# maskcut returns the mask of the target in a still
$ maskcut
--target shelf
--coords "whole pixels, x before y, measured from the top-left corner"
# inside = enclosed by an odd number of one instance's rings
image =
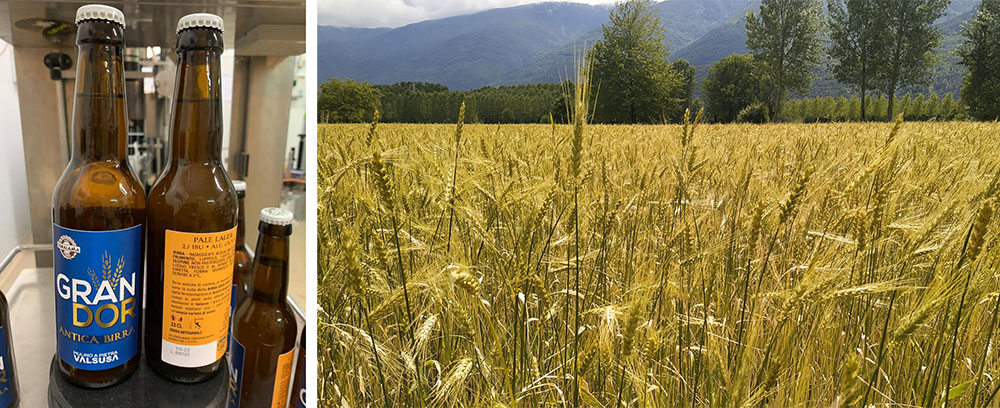
[[[168,381],[156,375],[143,359],[135,373],[123,383],[102,390],[88,390],[73,386],[65,381],[55,365],[55,353],[54,280],[52,268],[28,268],[19,271],[9,289],[5,292],[10,307],[11,329],[22,407],[43,407],[51,403],[52,407],[144,406],[155,407],[223,407],[226,402],[225,387],[228,380],[228,370],[224,367],[210,380],[197,384],[179,384]],[[297,316],[301,325],[301,316]]]
[[[159,376],[147,365],[144,353],[139,367],[130,377],[123,382],[108,388],[93,390],[84,389],[68,383],[59,371],[57,359],[53,355],[50,366],[48,398],[50,408],[117,407],[133,406],[144,407],[165,407],[218,408],[226,406],[227,401],[226,388],[228,377],[227,365],[223,366],[217,374],[205,382],[194,384],[180,384],[169,381]]]

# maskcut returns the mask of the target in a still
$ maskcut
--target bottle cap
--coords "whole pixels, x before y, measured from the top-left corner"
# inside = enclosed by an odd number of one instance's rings
[[[218,15],[207,13],[196,13],[192,14],[189,14],[179,19],[177,26],[177,33],[185,29],[198,27],[213,28],[220,31],[224,31],[223,19]]]
[[[273,225],[284,226],[291,225],[293,222],[293,215],[290,211],[280,208],[272,207],[268,207],[261,210],[260,215],[260,222]]]
[[[76,13],[75,23],[78,24],[82,21],[87,20],[103,20],[116,23],[124,27],[125,25],[125,18],[123,13],[116,8],[104,5],[94,4],[81,6]]]
[[[244,181],[240,180],[232,180],[233,185],[236,191],[239,192],[245,192],[246,190],[246,184]]]

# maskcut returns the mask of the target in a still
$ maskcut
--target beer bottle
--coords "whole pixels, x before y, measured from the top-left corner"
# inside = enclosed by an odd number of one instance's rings
[[[71,158],[55,187],[52,202],[55,288],[56,346],[60,370],[70,383],[89,388],[105,387],[122,381],[137,368],[140,355],[140,320],[144,222],[146,214],[146,199],[143,187],[127,162],[127,131],[123,60],[124,40],[124,14],[118,10],[104,5],[86,5],[78,9],[76,13],[78,54],[75,87],[72,151]]]
[[[233,313],[237,304],[249,293],[251,263],[253,258],[245,242],[245,207],[246,183],[241,180],[233,180],[233,184],[237,193],[238,201],[238,217],[236,239],[236,249],[234,262],[233,279],[233,291],[231,308]]]
[[[265,208],[260,212],[259,235],[252,271],[253,278],[249,296],[240,302],[234,316],[230,381],[229,407],[285,407],[288,401],[288,389],[297,334],[295,315],[287,302],[289,243],[292,227],[292,212],[277,208]]]
[[[178,67],[176,72],[171,124],[170,158],[150,192],[148,201],[147,276],[144,342],[148,364],[160,375],[175,382],[192,383],[206,380],[216,374],[227,349],[237,221],[237,194],[222,164],[222,109],[220,83],[223,19],[213,14],[192,14],[180,18],[177,28]]]
[[[296,374],[293,383],[291,401],[289,405],[290,408],[306,408],[306,334],[305,327],[302,327],[300,335],[300,342],[298,350],[298,356],[296,365]]]
[[[18,407],[20,402],[19,395],[19,387],[16,374],[13,346],[11,338],[9,315],[8,303],[4,294],[0,291],[0,407],[7,408]]]

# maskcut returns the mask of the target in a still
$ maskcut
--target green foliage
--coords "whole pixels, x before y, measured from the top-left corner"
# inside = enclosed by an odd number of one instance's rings
[[[350,79],[344,79],[328,78],[324,83],[320,84],[320,89],[317,101],[318,119],[320,123],[360,123],[369,120],[379,106],[380,92],[367,82],[357,82]]]
[[[771,77],[769,103],[771,111],[780,112],[782,102],[789,92],[804,94],[812,82],[812,70],[820,61],[822,46],[823,29],[821,2],[814,0],[762,0],[759,16],[751,11],[746,16],[746,45],[758,57],[758,61],[766,65]]]
[[[683,119],[683,113],[685,109],[691,111],[696,111],[694,104],[694,93],[697,86],[697,82],[695,78],[696,70],[687,60],[680,58],[671,63],[671,69],[681,77],[681,86],[677,87],[674,97],[681,102],[682,109],[678,109],[676,114],[672,121],[680,123]]]
[[[739,111],[736,117],[736,122],[743,123],[747,123],[762,124],[770,122],[770,117],[767,106],[763,103],[758,101],[759,102],[754,102]]]
[[[930,116],[929,113],[924,111],[925,107],[925,98],[923,94],[919,94],[914,98],[904,116],[910,120],[923,120]]]
[[[913,85],[930,85],[933,65],[935,61],[934,50],[938,47],[942,34],[934,24],[942,15],[951,0],[883,0],[876,2],[885,15],[877,21],[886,28],[888,39],[884,54],[887,62],[879,71],[879,82],[886,95],[896,95],[897,88]],[[888,100],[887,117],[896,117],[892,99]]]
[[[1000,0],[983,0],[976,15],[963,30],[965,41],[960,47],[957,53],[961,59],[961,63],[970,71],[963,79],[963,87],[961,93],[961,100],[969,109],[970,116],[979,120],[995,120],[1000,114]]]
[[[837,98],[827,97],[797,99],[787,101],[781,114],[781,118],[787,121],[811,123],[822,122],[862,121],[860,110],[860,100],[856,96],[849,99],[842,97]],[[897,98],[895,102],[907,121],[942,121],[961,120],[965,118],[959,108],[959,104],[950,92],[940,98],[935,92],[928,95],[918,94],[915,98],[908,94],[901,98]],[[867,103],[873,110],[866,118],[883,121],[891,120],[887,115],[888,100],[882,94],[877,97],[869,97]]]
[[[666,61],[669,52],[664,45],[664,30],[656,13],[649,0],[629,0],[617,4],[610,14],[610,23],[602,26],[603,38],[595,43],[589,54],[592,63],[593,83],[597,91],[594,121],[606,123],[657,123],[674,117],[681,103],[676,97],[677,90],[683,86],[681,76],[674,71]]]
[[[757,64],[755,56],[750,54],[735,54],[724,58],[712,66],[702,86],[706,99],[706,113],[710,121],[726,123],[734,121],[742,110],[756,102],[763,101],[764,91],[767,79],[766,71]]]
[[[557,106],[563,98],[560,84],[541,84],[494,87],[487,87],[466,91],[450,91],[444,85],[414,82],[406,82],[390,85],[378,85],[374,87],[382,94],[381,103],[382,121],[400,123],[441,123],[454,121],[462,103],[466,102],[466,118],[469,123],[534,123],[547,122],[549,113],[565,115],[565,109]]]
[[[950,118],[958,118],[959,104],[955,99],[952,93],[946,93],[938,106],[938,112],[941,118],[945,119]]]
[[[878,71],[885,66],[886,55],[885,51],[889,41],[885,24],[881,20],[884,8],[880,2],[864,0],[831,0],[828,5],[830,24],[830,46],[827,51],[833,62],[832,71],[834,77],[840,82],[856,89],[862,98],[877,86]],[[860,117],[863,121],[867,116],[866,100],[862,100]]]

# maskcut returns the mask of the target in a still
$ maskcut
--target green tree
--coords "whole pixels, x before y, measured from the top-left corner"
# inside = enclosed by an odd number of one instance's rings
[[[925,115],[924,106],[925,98],[923,94],[918,94],[910,103],[906,115],[912,120],[925,120]],[[891,114],[888,117],[891,121],[893,117]]]
[[[703,91],[707,100],[705,108],[706,113],[711,120],[718,122],[733,122],[741,110],[754,103],[761,101],[766,82],[764,70],[760,68],[751,54],[734,54],[724,58],[712,65],[707,76],[702,83]]]
[[[673,112],[679,105],[679,101],[673,96],[680,85],[680,78],[670,67],[666,60],[669,53],[664,44],[664,31],[658,15],[648,0],[629,0],[618,4],[610,13],[610,22],[602,26],[603,38],[595,43],[590,53],[594,85],[598,91],[596,98],[595,121],[617,123],[657,122],[673,116]]]
[[[849,101],[848,111],[847,116],[847,120],[852,121],[856,121],[861,119],[860,109],[861,101],[857,96],[853,96]]]
[[[976,14],[963,29],[964,42],[958,50],[961,62],[969,71],[963,79],[963,87],[961,91],[961,100],[968,108],[969,115],[978,120],[993,120],[1000,116],[1000,0],[983,0]]]
[[[879,94],[877,98],[874,100],[873,107],[873,111],[872,115],[879,120],[884,120],[888,117],[886,116],[887,110],[887,100],[884,94]]]
[[[680,101],[681,108],[676,110],[673,121],[678,122],[682,120],[685,109],[689,109],[693,112],[696,112],[693,105],[694,93],[697,83],[695,79],[695,67],[682,57],[671,64],[671,69],[679,76],[681,85],[678,87],[674,97]]]
[[[504,107],[500,114],[500,119],[499,123],[517,123],[517,121],[513,110],[509,107]]]
[[[762,124],[770,122],[770,117],[767,106],[761,102],[755,102],[750,105],[742,109],[738,114],[736,118],[736,122],[743,123],[747,123]]]
[[[877,86],[878,71],[884,64],[887,40],[885,24],[879,20],[882,15],[881,2],[876,0],[830,0],[828,7],[830,22],[830,43],[829,54],[834,63],[832,69],[835,78],[840,82],[852,86],[857,89],[861,98],[860,112],[861,120],[865,120],[867,116],[866,95]]]
[[[902,100],[898,100],[899,106],[899,112],[904,112],[907,119],[913,119],[913,96],[908,92],[903,96]]]
[[[939,115],[941,120],[953,120],[955,116],[956,106],[955,99],[952,93],[950,92],[944,95],[939,106]]]
[[[762,0],[759,16],[751,11],[746,16],[747,47],[758,57],[758,61],[766,64],[770,73],[772,86],[768,103],[772,112],[780,112],[781,104],[789,91],[803,95],[812,81],[812,69],[819,63],[822,46],[823,29],[821,3],[815,0]]]
[[[835,113],[832,119],[839,122],[849,121],[849,106],[850,102],[845,96],[839,96],[836,101]]]
[[[801,110],[801,99],[792,99],[785,102],[782,107],[782,112],[776,115],[780,117],[784,120],[790,122],[800,122],[801,120],[800,114]]]
[[[379,105],[382,94],[367,82],[358,82],[348,79],[329,78],[321,84],[317,102],[318,118],[325,123],[341,123],[345,122],[354,123],[370,121]]]
[[[940,97],[936,92],[932,92],[927,98],[923,109],[923,113],[928,119],[941,120],[939,111]]]
[[[891,96],[896,94],[898,88],[913,85],[929,85],[931,81],[931,71],[935,61],[934,51],[938,46],[942,35],[934,23],[942,14],[945,8],[950,4],[950,0],[878,0],[878,7],[882,9],[885,15],[879,24],[884,24],[888,32],[888,45],[885,53],[886,63],[881,71],[880,80],[884,92]],[[893,98],[888,98],[887,116],[891,121],[894,116]]]
[[[813,99],[808,99],[805,117],[804,121],[808,123],[817,122],[819,118],[822,114],[822,110],[821,101],[817,98],[811,98]]]

